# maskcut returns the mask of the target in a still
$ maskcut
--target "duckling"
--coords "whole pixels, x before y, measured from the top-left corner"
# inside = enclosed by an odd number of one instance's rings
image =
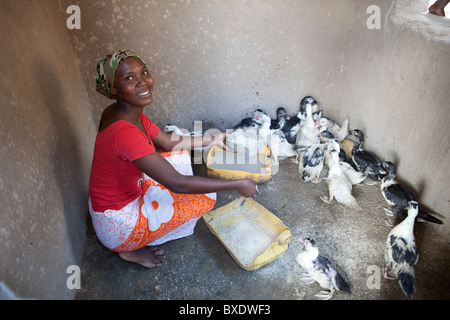
[[[403,221],[391,230],[387,237],[385,251],[385,259],[387,268],[393,273],[394,277],[393,279],[397,279],[401,288],[407,297],[412,297],[415,292],[415,275],[413,266],[418,262],[419,256],[417,250],[413,232],[415,219],[418,213],[419,207],[417,201],[410,201],[408,204],[408,215]]]
[[[388,205],[394,209],[395,212],[385,209],[386,213],[397,218],[401,218],[405,213],[408,208],[409,201],[416,201],[415,197],[409,189],[403,185],[398,183],[395,179],[397,171],[395,165],[391,162],[388,161],[381,163],[388,173],[387,176],[383,178],[380,186],[381,192]],[[417,221],[422,222],[429,222],[439,224],[443,224],[442,220],[441,220],[422,210],[419,208],[417,217]]]
[[[313,114],[322,110],[323,109],[319,106],[319,102],[316,99],[311,96],[306,96],[301,100],[299,109],[300,113],[305,114],[306,112],[306,106],[307,104],[311,104],[313,106],[312,111]]]
[[[381,167],[381,160],[373,153],[363,149],[362,145],[364,142],[364,134],[358,129],[350,131],[350,134],[356,137],[359,141],[353,146],[352,153],[352,160],[356,167],[358,171],[363,171],[367,168],[369,168],[368,177],[373,180],[378,181],[382,179],[386,175],[386,171]]]
[[[285,108],[284,107],[280,107],[276,110],[277,118],[278,119],[271,120],[270,130],[281,129],[285,125],[286,121],[290,119]]]
[[[319,134],[320,142],[323,143],[335,138],[333,134],[330,131],[326,130],[320,131],[319,129]],[[349,160],[343,148],[340,148],[339,155],[340,162],[341,161],[349,162]]]
[[[345,161],[340,160],[339,164],[342,170],[347,177],[349,181],[350,181],[352,185],[360,184],[361,183],[367,178],[369,169],[367,168],[363,171],[359,171],[355,170],[353,166],[349,163]]]
[[[340,126],[333,120],[329,118],[325,117],[321,117],[318,121],[319,129],[320,132],[326,130],[330,131],[334,136],[336,140],[340,143],[341,142],[348,136],[349,132],[349,120],[347,117],[342,124],[342,126]]]
[[[246,130],[250,128],[259,128],[261,125],[261,123],[258,116],[266,113],[261,109],[256,109],[252,118],[249,117],[247,118],[242,119],[240,123],[234,127],[234,130],[241,129]]]
[[[279,129],[272,129],[271,132],[269,145],[271,152],[274,156],[274,158],[278,160],[282,160],[286,158],[291,157],[297,156],[297,153],[294,148],[293,144],[288,143],[283,132]]]
[[[327,147],[326,158],[325,162],[329,168],[327,183],[329,191],[329,197],[323,196],[320,197],[321,200],[327,203],[331,203],[334,198],[340,203],[353,208],[357,208],[358,206],[357,201],[351,193],[352,189],[352,184],[342,170],[339,161],[339,144],[336,139],[332,139],[326,143]]]
[[[333,134],[330,131],[326,130],[320,131],[319,129],[319,133],[318,135],[321,143],[323,143],[327,142],[331,139],[333,139],[335,138]]]
[[[302,276],[301,280],[308,284],[314,283],[314,281],[318,282],[320,286],[329,291],[321,291],[315,296],[322,300],[327,300],[331,298],[336,290],[351,293],[350,286],[344,279],[335,269],[327,258],[319,254],[318,246],[314,240],[310,238],[301,238],[297,239],[303,244],[303,250],[297,255],[296,260],[298,263],[307,273]]]
[[[194,134],[185,129],[181,129],[177,126],[173,124],[166,124],[163,128],[163,132],[170,134],[175,134],[179,136],[191,136]]]
[[[306,104],[312,104],[312,112],[313,114],[320,109],[319,102],[310,96],[306,96],[300,101],[299,111],[296,116],[290,117],[285,123],[282,129],[288,142],[292,144],[295,144],[298,133],[303,122],[306,116]]]
[[[299,171],[301,175],[301,180],[304,182],[310,181],[314,183],[320,183],[320,175],[322,171],[325,156],[325,152],[326,144],[314,144],[309,147],[304,151],[300,153],[300,158]]]
[[[285,124],[282,128],[282,130],[285,136],[287,141],[291,144],[295,144],[296,138],[304,118],[300,111],[296,116],[290,117],[289,120],[286,120]]]
[[[253,119],[256,123],[259,123],[259,128],[256,129],[257,131],[258,136],[267,144],[269,144],[271,133],[270,124],[271,126],[271,120],[270,116],[266,113],[261,110],[256,112],[255,111],[255,115]]]
[[[261,141],[270,148],[276,165],[277,164],[280,156],[280,145],[281,141],[280,141],[279,136],[275,131],[270,129],[271,123],[271,119],[268,114],[261,110],[256,112],[253,120],[260,124],[259,128],[251,128],[247,131],[255,131],[257,135],[259,141]]]
[[[300,128],[296,140],[296,145],[300,147],[304,147],[306,148],[314,144],[320,144],[319,132],[318,128],[315,123],[312,116],[312,104],[308,103],[305,108],[306,112],[306,116],[303,124]]]

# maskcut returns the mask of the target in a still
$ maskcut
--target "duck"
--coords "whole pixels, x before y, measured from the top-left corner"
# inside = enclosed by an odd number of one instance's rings
[[[408,213],[406,218],[399,224],[391,230],[387,237],[385,249],[385,259],[387,270],[394,274],[390,279],[397,279],[402,290],[407,297],[412,297],[416,291],[415,284],[415,280],[414,265],[418,262],[419,256],[416,245],[413,230],[416,217],[419,211],[419,204],[415,201],[408,201]]]
[[[328,291],[321,291],[314,296],[321,300],[327,300],[333,297],[335,291],[341,291],[351,293],[350,285],[336,270],[329,260],[325,257],[319,254],[318,247],[314,239],[308,238],[300,238],[298,240],[303,246],[302,250],[296,257],[297,263],[308,273],[301,275],[303,276],[299,279],[308,284],[311,284],[317,281],[321,287]]]
[[[394,164],[390,160],[382,163],[383,168],[387,171],[387,175],[382,179],[380,187],[383,196],[387,203],[394,211],[386,209],[385,210],[387,214],[396,218],[402,218],[408,209],[408,203],[416,200],[412,192],[405,186],[399,183],[395,179],[397,170]],[[416,219],[420,222],[429,222],[439,224],[443,224],[443,221],[426,212],[419,207],[419,211]]]
[[[342,170],[347,177],[351,184],[354,185],[362,183],[366,179],[368,175],[368,167],[363,171],[358,171],[355,166],[348,158],[343,148],[340,148],[339,155],[339,164]],[[319,133],[320,138],[322,142],[326,142],[335,137],[329,130],[324,130]],[[341,146],[339,143],[339,147]]]
[[[271,125],[271,119],[266,112],[260,112],[255,115],[254,120],[260,123],[260,128],[253,128],[248,130],[255,130],[257,134],[258,140],[261,141],[270,148],[272,157],[274,160],[274,164],[278,164],[280,158],[286,157],[286,155],[290,155],[289,150],[284,143],[282,138],[280,134],[280,129],[270,129]]]
[[[320,131],[319,129],[319,138],[321,143],[323,143],[327,142],[331,139],[332,139],[336,138],[334,136],[330,131],[326,130]],[[339,160],[342,161],[347,162],[351,165],[353,166],[354,165],[350,162],[348,157],[343,148],[341,146],[339,153]]]
[[[263,110],[258,108],[254,112],[253,117],[250,118],[250,117],[242,119],[240,123],[234,127],[234,130],[241,129],[246,130],[250,128],[259,128],[261,125],[261,121],[258,120],[261,118],[257,117],[262,114],[266,114]]]
[[[272,130],[281,129],[285,125],[286,121],[290,119],[285,108],[283,107],[278,107],[276,111],[277,118],[276,119],[272,119],[271,122],[270,129]]]
[[[344,161],[340,160],[339,163],[342,170],[352,185],[360,184],[361,183],[367,178],[369,169],[367,168],[363,171],[357,171],[351,164],[346,161]]]
[[[230,133],[226,140],[226,144],[228,148],[236,152],[241,153],[247,154],[248,156],[256,154],[261,150],[264,145],[262,141],[260,141],[256,131],[248,129],[246,131],[242,128],[237,128],[234,132]]]
[[[168,134],[175,134],[179,136],[193,136],[194,134],[193,132],[189,132],[189,131],[185,129],[181,129],[177,126],[173,124],[166,124],[163,128],[163,132],[167,133]]]
[[[297,136],[303,121],[306,116],[306,104],[310,103],[313,107],[311,112],[314,113],[319,109],[319,102],[311,96],[305,96],[300,103],[299,110],[296,116],[291,117],[287,120],[282,128],[281,128],[284,133],[287,140],[290,144],[295,144]]]
[[[351,192],[352,190],[352,184],[342,170],[339,161],[339,144],[336,139],[332,139],[326,143],[327,147],[326,158],[325,162],[329,168],[327,179],[327,183],[329,191],[329,197],[325,196],[321,196],[320,199],[327,203],[331,203],[334,198],[336,198],[336,201],[346,206],[353,208],[357,208],[358,206],[357,201]]]
[[[319,137],[321,143],[323,143],[327,142],[331,139],[333,139],[335,138],[333,134],[330,131],[326,130],[322,130],[324,131],[319,131],[318,137]]]
[[[270,142],[269,144],[271,153],[274,155],[274,159],[278,160],[282,160],[286,158],[297,156],[299,154],[295,150],[294,145],[288,143],[283,132],[279,129],[271,129]]]
[[[303,98],[300,103],[299,110],[300,113],[305,114],[306,112],[306,105],[309,104],[313,105],[312,113],[314,114],[319,112],[323,109],[320,106],[320,104],[316,99],[309,95]]]
[[[368,177],[375,181],[379,181],[386,175],[386,171],[385,171],[380,164],[381,162],[377,155],[372,152],[363,149],[362,146],[364,142],[364,136],[360,129],[356,129],[349,132],[358,139],[358,142],[353,146],[351,159],[355,166],[358,171],[363,171],[367,168],[369,168]]]
[[[319,132],[326,130],[330,131],[332,133],[339,143],[343,141],[349,134],[349,119],[347,118],[343,121],[342,126],[340,126],[333,120],[329,118],[325,117],[321,117],[318,121],[317,123],[319,127]]]
[[[255,114],[253,119],[257,124],[258,122],[259,126],[256,130],[259,137],[267,144],[269,144],[270,138],[272,132],[270,128],[271,124],[271,119],[269,115],[263,111],[259,109],[259,111],[255,112]]]
[[[314,144],[320,144],[319,130],[314,121],[312,114],[312,104],[308,103],[305,108],[306,112],[306,116],[304,121],[300,128],[296,138],[296,143],[295,143],[298,147],[302,147],[306,148]]]
[[[299,130],[304,118],[300,111],[296,116],[291,117],[287,120],[282,128],[282,130],[288,143],[292,144],[296,144],[295,143]]]
[[[325,152],[326,144],[313,144],[305,150],[300,153],[299,170],[301,176],[300,177],[303,182],[310,181],[314,183],[320,183],[320,175],[322,171],[325,156]]]

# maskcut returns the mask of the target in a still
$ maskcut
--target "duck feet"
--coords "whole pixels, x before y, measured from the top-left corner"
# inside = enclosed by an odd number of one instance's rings
[[[310,275],[306,273],[302,273],[302,275],[300,279],[302,282],[308,285],[309,285],[315,282],[315,281]]]
[[[330,300],[328,299],[332,298],[333,294],[334,294],[334,290],[330,291],[320,291],[318,294],[314,295],[320,300]]]
[[[389,227],[393,227],[395,225],[393,224],[391,219],[385,219],[384,221],[387,226]]]
[[[331,203],[333,199],[334,198],[329,198],[326,196],[320,196],[319,198],[323,201],[327,203],[331,204]]]
[[[394,217],[394,215],[392,211],[386,208],[383,208],[385,212],[385,214],[389,217]],[[384,220],[386,225],[389,227],[393,227],[393,223],[391,218],[387,218],[389,219]]]
[[[383,270],[383,274],[386,279],[391,280],[395,280],[397,279],[390,270],[386,267],[384,267]]]
[[[310,181],[314,183],[316,184],[319,183],[321,179],[320,180],[320,176],[318,176],[314,179]]]

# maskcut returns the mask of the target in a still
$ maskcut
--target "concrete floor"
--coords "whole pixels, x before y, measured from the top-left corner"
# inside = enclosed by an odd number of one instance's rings
[[[327,194],[327,186],[323,179],[319,184],[303,183],[299,180],[298,166],[290,158],[282,161],[279,170],[270,181],[259,186],[260,193],[254,199],[279,217],[291,230],[294,237],[285,253],[275,261],[255,271],[246,271],[237,264],[219,241],[208,229],[202,219],[197,223],[194,235],[161,245],[166,255],[166,261],[163,267],[156,269],[149,269],[124,261],[101,245],[90,225],[82,268],[81,287],[75,299],[147,299],[173,300],[180,299],[203,300],[233,300],[237,299],[264,300],[268,299],[281,300],[317,299],[313,296],[321,290],[318,284],[305,285],[299,279],[303,271],[294,260],[301,247],[297,237],[306,236],[314,238],[319,245],[320,252],[332,261],[338,270],[351,284],[352,294],[337,292],[332,299],[337,300],[358,300],[362,299],[397,300],[407,299],[396,282],[383,277],[384,255],[384,244],[390,228],[386,226],[383,208],[386,204],[377,185],[356,185],[353,192],[359,203],[360,209],[350,209],[336,203],[330,205],[320,201],[319,196]],[[415,233],[420,258],[415,268],[417,292],[413,299],[450,299],[450,277],[448,271],[450,260],[450,248],[445,237],[439,236],[442,226],[416,222]],[[218,194],[216,209],[230,202],[239,196],[236,192],[223,192]],[[196,174],[204,175],[204,166],[194,166]]]

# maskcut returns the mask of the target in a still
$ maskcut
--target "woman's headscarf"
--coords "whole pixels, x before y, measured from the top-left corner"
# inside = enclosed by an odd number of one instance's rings
[[[133,52],[129,50],[123,49],[114,52],[108,55],[100,61],[97,65],[96,92],[97,91],[108,98],[112,99],[116,97],[111,93],[111,90],[114,86],[114,80],[116,71],[121,63],[128,57],[135,57],[139,59],[146,65],[146,64],[138,55]]]

